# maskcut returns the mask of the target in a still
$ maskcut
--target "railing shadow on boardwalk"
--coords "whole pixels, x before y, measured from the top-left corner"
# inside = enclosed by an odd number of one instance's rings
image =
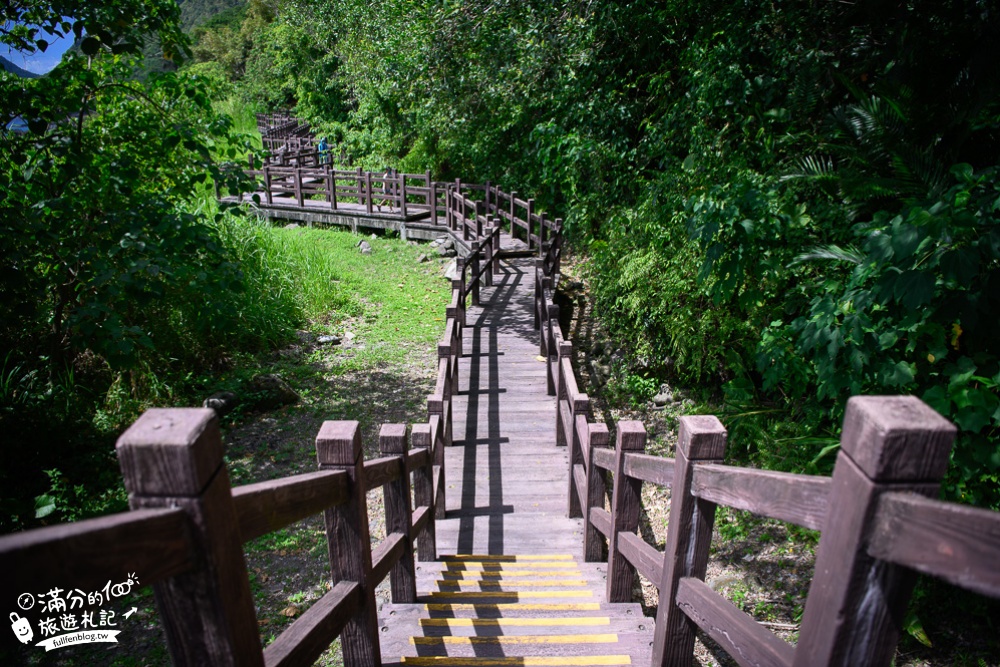
[[[933,500],[947,465],[956,428],[913,397],[854,397],[848,404],[836,467],[830,479],[721,465],[728,435],[715,416],[682,416],[675,459],[644,454],[646,435],[641,422],[618,422],[612,448],[608,426],[591,422],[589,398],[579,390],[552,296],[557,281],[562,228],[527,209],[527,238],[540,253],[533,275],[502,268],[497,250],[502,220],[488,214],[503,197],[497,188],[479,186],[487,201],[472,200],[458,186],[447,196],[447,232],[471,241],[472,252],[453,285],[439,357],[439,375],[425,423],[381,427],[378,459],[365,460],[357,422],[324,422],[316,439],[318,471],[231,489],[216,416],[208,409],[163,409],[147,411],[119,440],[117,448],[132,512],[0,537],[0,599],[15,603],[20,593],[59,587],[99,591],[104,582],[135,570],[153,585],[172,660],[177,665],[309,665],[340,636],[345,667],[381,665],[374,587],[388,577],[394,604],[416,602],[415,560],[436,560],[435,521],[444,513],[444,446],[452,444],[452,396],[457,390],[467,301],[480,302],[480,288],[499,282],[495,303],[485,306],[473,331],[470,354],[479,354],[501,327],[517,280],[534,280],[534,316],[550,394],[557,396],[555,444],[567,447],[567,514],[583,518],[583,554],[586,561],[607,560],[607,601],[629,601],[637,572],[659,586],[652,665],[691,665],[695,631],[700,628],[743,664],[805,667],[891,664],[916,571],[992,597],[1000,597],[1000,513]],[[704,581],[716,505],[724,505],[821,531],[815,574],[806,603],[798,645],[788,645],[709,588]],[[316,513],[324,513],[331,577],[330,590],[263,650],[242,550],[243,543]],[[666,549],[660,552],[637,535],[642,483],[672,488]],[[385,497],[386,539],[371,548],[365,492],[381,486]],[[500,487],[491,484],[487,509],[461,503],[462,512],[490,511],[490,547],[505,516]],[[490,464],[500,474],[501,423],[490,420],[488,431]],[[491,380],[484,400],[500,402],[502,386]],[[467,425],[464,444],[478,435]]]

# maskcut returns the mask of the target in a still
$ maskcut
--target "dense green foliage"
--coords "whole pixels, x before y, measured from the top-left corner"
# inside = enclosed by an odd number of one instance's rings
[[[958,424],[961,432],[948,482],[949,496],[1000,507],[997,271],[1000,261],[996,168],[1000,136],[1000,56],[996,47],[1000,21],[993,6],[978,2],[768,3],[449,2],[368,5],[352,0],[286,1],[267,19],[244,23],[228,43],[251,43],[242,66],[226,68],[242,98],[273,108],[291,105],[357,161],[480,181],[488,179],[534,195],[541,205],[565,217],[579,247],[588,248],[593,290],[605,320],[617,336],[635,341],[625,374],[651,386],[657,376],[708,389],[707,396],[724,402],[737,452],[768,465],[797,469],[821,468],[848,396],[857,393],[916,393]],[[222,35],[205,33],[198,49]]]
[[[176,4],[151,1],[130,3],[114,2],[49,5],[53,20],[39,4],[26,11],[14,7],[3,17],[82,37],[80,51],[70,51],[55,70],[35,80],[0,72],[0,118],[23,117],[30,131],[0,135],[0,428],[4,433],[4,465],[0,467],[0,526],[16,525],[32,518],[29,499],[47,489],[63,499],[63,519],[120,506],[123,499],[111,444],[116,433],[150,403],[176,402],[194,376],[229,367],[239,355],[270,349],[289,338],[311,318],[320,319],[349,304],[326,274],[304,279],[311,272],[263,229],[217,209],[212,188],[231,194],[249,187],[242,169],[250,137],[235,132],[233,120],[213,98],[219,91],[210,79],[185,72],[154,74],[137,81],[143,32],[152,32],[177,55],[187,52],[187,40],[179,30]],[[3,23],[2,41],[26,51],[45,47],[43,33],[23,23]],[[39,517],[52,509],[42,502]]]

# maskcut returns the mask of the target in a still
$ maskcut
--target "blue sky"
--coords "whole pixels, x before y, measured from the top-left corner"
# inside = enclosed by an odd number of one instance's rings
[[[0,45],[0,54],[16,65],[34,73],[41,74],[47,73],[57,65],[64,54],[73,44],[72,33],[69,38],[58,38],[50,35],[47,39],[50,43],[46,52],[37,51],[33,54],[24,54],[5,45]]]

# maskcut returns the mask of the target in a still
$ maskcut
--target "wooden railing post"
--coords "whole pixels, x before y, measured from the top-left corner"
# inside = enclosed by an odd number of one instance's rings
[[[554,258],[553,265],[551,271],[554,275],[560,273],[561,265],[562,230],[563,219],[557,217],[556,222],[556,231],[552,240],[552,251]]]
[[[877,667],[891,663],[916,575],[912,570],[874,559],[867,554],[866,544],[879,496],[888,491],[908,491],[935,497],[947,466],[956,428],[916,397],[855,396],[848,400],[838,456],[832,478],[828,513],[817,550],[815,573],[810,586],[793,665],[800,667],[808,665],[840,666],[861,665]]]
[[[431,221],[432,225],[437,226],[438,224],[437,187],[437,183],[428,180],[428,203],[430,207]],[[428,172],[428,177],[429,179],[430,172]]]
[[[583,457],[582,444],[576,426],[578,418],[588,419],[590,412],[590,404],[589,397],[585,394],[580,394],[574,401],[565,389],[566,381],[560,381],[560,390],[569,400],[570,416],[570,432],[565,434],[568,450],[567,454],[570,461],[568,487],[568,518],[578,518],[584,516],[581,501],[586,490],[578,488],[574,470],[576,465],[581,465],[586,463]]]
[[[480,257],[480,250],[481,246],[479,241],[475,241],[470,245],[472,246],[471,255],[471,271],[470,276],[471,284],[472,306],[480,306],[480,281],[477,275],[479,271],[481,258]]]
[[[463,201],[461,193],[461,180],[456,177],[454,186],[455,192],[455,211],[457,212],[459,207],[459,203]],[[464,219],[459,224],[457,217],[453,215],[453,222],[455,225],[462,224],[462,239],[466,238],[465,234]],[[462,212],[462,217],[464,218],[465,210],[463,205]],[[457,227],[453,227],[453,229],[457,229]]]
[[[493,285],[493,238],[491,235],[495,227],[494,218],[490,215],[486,215],[486,221],[485,232],[488,237],[483,248],[485,265],[486,269],[483,275],[484,281],[484,285],[488,287]]]
[[[363,193],[364,193],[364,178],[362,168],[358,167],[356,171],[357,175],[356,179],[357,181],[357,202],[360,207],[365,205]]]
[[[116,447],[131,509],[178,507],[189,513],[196,565],[193,571],[153,585],[173,664],[186,666],[209,665],[264,665],[253,599],[250,588],[228,473],[223,462],[223,449],[218,421],[213,410],[200,408],[149,409],[118,439]]]
[[[430,516],[425,525],[424,529],[416,536],[417,542],[417,559],[423,562],[436,561],[436,523],[437,513],[434,483],[433,470],[438,460],[439,443],[433,432],[429,423],[413,424],[411,431],[411,444],[413,448],[425,447],[428,451],[427,464],[414,471],[413,487],[414,493],[414,502],[417,507],[429,507]],[[443,465],[438,475],[444,475]]]
[[[484,214],[489,215],[491,211],[491,182],[487,180],[484,185],[485,186],[484,201]]]
[[[594,447],[606,448],[609,443],[609,433],[605,423],[588,423],[588,435],[589,445],[584,455],[586,459],[587,487],[585,495],[584,522],[584,557],[586,562],[600,562],[604,560],[604,551],[605,543],[603,534],[591,523],[591,508],[604,508],[606,493],[606,476],[605,471],[594,463]]]
[[[527,199],[526,216],[526,235],[527,233],[526,241],[529,251],[532,246],[532,219],[534,212],[534,199]]]
[[[682,416],[679,420],[679,431],[674,463],[674,475],[671,490],[671,502],[654,635],[652,666],[686,666],[692,663],[696,626],[675,603],[677,588],[682,577],[705,578],[715,513],[715,504],[693,497],[690,492],[695,464],[699,462],[718,463],[722,461],[726,444],[726,430],[715,416]]]
[[[396,456],[400,457],[403,474],[397,479],[387,483],[383,486],[386,534],[400,533],[404,535],[403,552],[399,559],[390,572],[390,584],[393,603],[414,603],[416,599],[415,567],[413,554],[412,513],[410,486],[410,475],[406,472],[408,455],[406,425],[402,424],[382,424],[379,435],[379,443],[380,451],[383,456]]]
[[[510,194],[510,223],[511,227],[510,232],[512,239],[516,237],[516,208],[515,201],[517,194],[514,190]]]
[[[326,421],[322,425],[316,440],[318,462],[321,469],[346,471],[349,479],[349,498],[347,502],[327,509],[325,515],[328,549],[333,585],[346,581],[357,582],[361,590],[359,607],[343,629],[341,636],[342,649],[345,667],[361,667],[381,664],[377,617],[372,576],[371,547],[364,477],[364,455],[358,421]]]
[[[540,214],[539,239],[539,250],[540,256],[544,258],[547,248],[546,242],[547,240],[547,214],[544,212]]]
[[[327,198],[331,205],[331,210],[336,210],[337,206],[336,191],[336,180],[334,172],[330,164],[324,164],[325,174],[325,179],[327,190]]]
[[[631,602],[633,584],[636,576],[636,569],[619,551],[617,541],[619,532],[638,532],[641,504],[641,480],[626,477],[624,473],[625,454],[632,452],[644,452],[646,444],[646,432],[641,422],[626,420],[617,425],[616,454],[612,503],[612,520],[607,571],[607,602]]]
[[[265,198],[268,205],[273,205],[272,183],[270,166],[264,166],[263,169],[264,178]]]
[[[407,194],[406,177],[405,173],[400,173],[399,176],[400,198],[400,211],[405,220],[407,213]]]
[[[493,236],[492,241],[492,246],[493,246],[491,255],[492,259],[491,273],[498,276],[500,272],[500,262],[499,264],[501,246],[500,241],[500,234],[502,230],[502,220],[498,215],[494,220],[494,225],[496,228],[496,232]]]
[[[302,171],[301,167],[296,166],[294,170],[294,190],[297,203],[300,208],[304,206],[304,200],[302,176]]]
[[[365,176],[364,180],[365,186],[365,192],[366,210],[369,215],[373,212],[373,199],[372,176],[371,172],[365,172]]]

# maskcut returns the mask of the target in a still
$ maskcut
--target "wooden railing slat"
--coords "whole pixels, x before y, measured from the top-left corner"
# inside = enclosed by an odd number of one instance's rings
[[[647,543],[640,536],[633,532],[619,532],[618,537],[618,549],[638,571],[642,575],[655,585],[662,579],[662,573],[663,553]]]
[[[405,535],[401,533],[391,533],[371,552],[372,562],[372,580],[374,587],[383,581],[403,553],[405,544]]]
[[[830,478],[711,464],[699,464],[694,469],[691,492],[695,496],[722,505],[816,530],[821,529],[826,518],[830,484]]]
[[[752,665],[762,667],[789,667],[792,663],[795,649],[741,611],[699,579],[686,577],[679,581],[676,600],[677,606],[708,635],[719,644],[742,665]]]
[[[366,491],[378,488],[401,477],[403,473],[402,460],[401,456],[388,456],[370,460],[364,462],[364,470],[366,487]]]
[[[429,506],[417,506],[413,511],[413,518],[411,526],[411,535],[417,535],[423,531],[432,515]]]
[[[578,503],[581,508],[586,506],[586,500],[585,491],[587,488],[587,479],[584,465],[578,463],[573,466],[574,486],[574,493],[576,494]]]
[[[195,563],[188,516],[183,509],[176,508],[138,510],[17,533],[0,537],[0,571],[9,573],[0,585],[3,599],[15,600],[27,581],[36,590],[72,581],[74,586],[85,590],[99,590],[109,578],[120,577],[123,572],[143,572],[142,584],[151,584],[192,569]]]
[[[1000,512],[943,502],[913,494],[892,492],[882,495],[879,499],[867,549],[872,557],[905,566],[929,575],[938,577],[963,588],[993,597],[1000,597]]]
[[[357,608],[361,590],[357,583],[344,581],[337,584],[279,635],[264,651],[264,660],[266,667],[306,667],[314,663],[340,633]]]
[[[611,514],[605,509],[601,507],[593,507],[591,510],[591,523],[605,538],[609,538],[611,534]]]
[[[673,484],[674,464],[674,459],[645,454],[628,453],[625,458],[624,473],[630,477],[655,484],[662,487],[669,487]]]
[[[319,471],[237,487],[232,490],[233,499],[236,509],[242,541],[245,542],[276,530],[347,500],[347,474],[342,471]]]
[[[593,461],[596,466],[608,471],[613,471],[615,464],[615,454],[613,449],[599,448],[595,448],[593,454]]]
[[[408,474],[419,468],[425,467],[430,459],[430,453],[428,447],[420,447],[409,450],[406,465]]]

